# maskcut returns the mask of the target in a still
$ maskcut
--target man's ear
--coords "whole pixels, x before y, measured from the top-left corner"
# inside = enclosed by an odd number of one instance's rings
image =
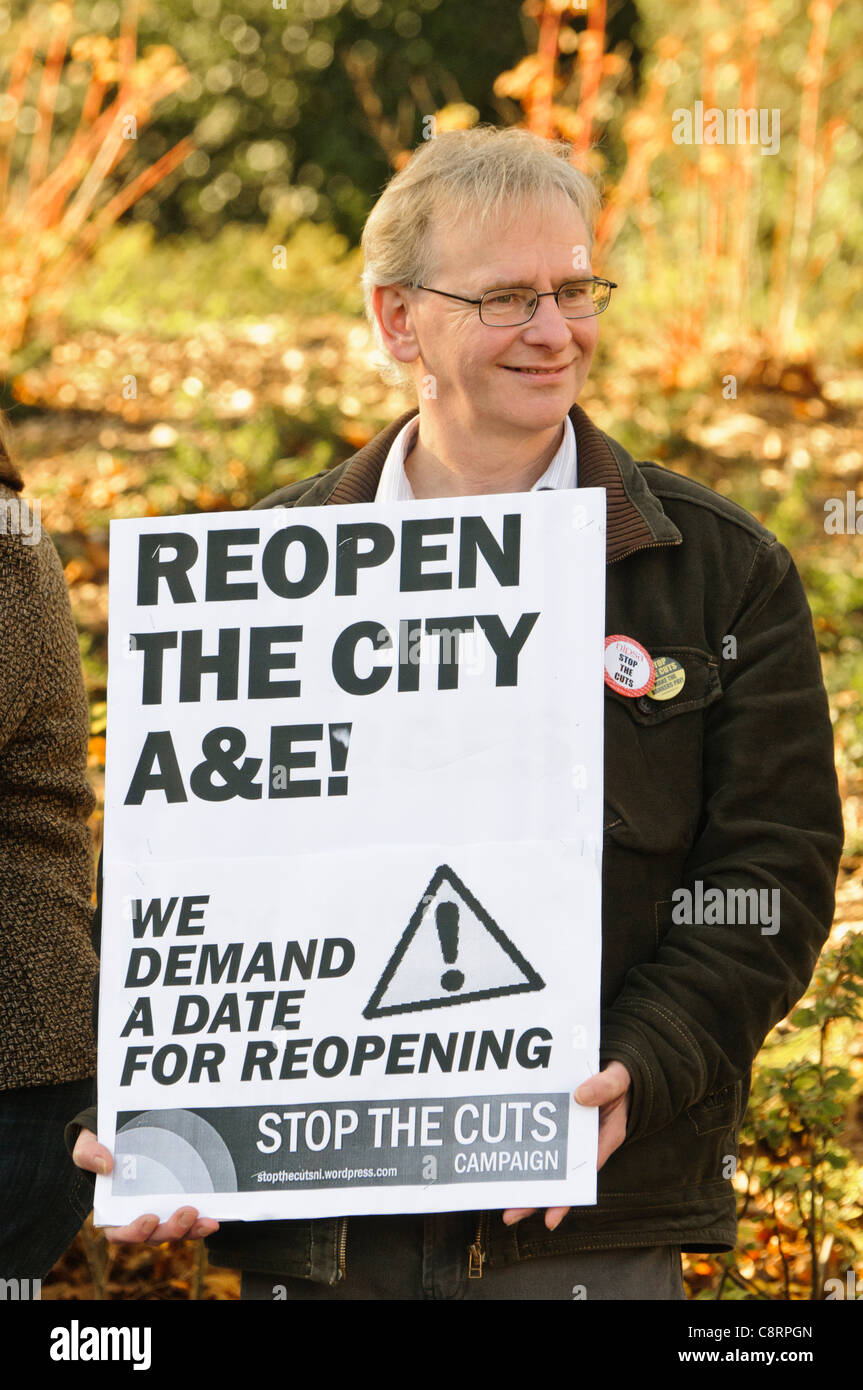
[[[378,323],[383,341],[392,356],[402,363],[413,363],[419,356],[419,346],[413,329],[412,312],[403,288],[397,285],[375,287],[372,293],[372,307]]]

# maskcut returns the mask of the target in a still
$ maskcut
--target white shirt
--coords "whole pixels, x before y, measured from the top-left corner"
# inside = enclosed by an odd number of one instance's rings
[[[404,464],[419,428],[419,417],[414,417],[400,431],[391,445],[381,475],[374,501],[399,501],[416,500],[406,475]],[[543,475],[536,482],[531,490],[572,488],[577,487],[577,471],[576,440],[571,420],[567,414],[564,421],[564,434],[562,443]]]

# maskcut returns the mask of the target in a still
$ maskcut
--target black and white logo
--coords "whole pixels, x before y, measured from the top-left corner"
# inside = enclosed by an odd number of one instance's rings
[[[449,865],[438,866],[387,964],[363,1014],[366,1019],[441,1007],[546,988],[544,981]]]

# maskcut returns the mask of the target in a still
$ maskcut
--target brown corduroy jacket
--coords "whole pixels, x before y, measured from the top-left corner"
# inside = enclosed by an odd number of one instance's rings
[[[86,777],[88,718],[78,642],[63,571],[52,541],[21,517],[21,478],[8,460],[0,457],[0,1091],[85,1079],[95,1072],[95,1044],[91,1020],[91,984],[97,963],[89,941],[92,877],[92,847],[87,821],[95,801]]]

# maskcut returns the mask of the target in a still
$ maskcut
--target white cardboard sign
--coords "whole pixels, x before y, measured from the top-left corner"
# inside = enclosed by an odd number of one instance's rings
[[[165,1218],[182,1204],[223,1220],[595,1203],[596,1110],[577,1107],[571,1092],[598,1069],[603,741],[604,492],[550,492],[122,521],[111,523],[108,720],[99,1056],[99,1137],[116,1155],[113,1175],[96,1180],[96,1222],[122,1225],[149,1210]]]

